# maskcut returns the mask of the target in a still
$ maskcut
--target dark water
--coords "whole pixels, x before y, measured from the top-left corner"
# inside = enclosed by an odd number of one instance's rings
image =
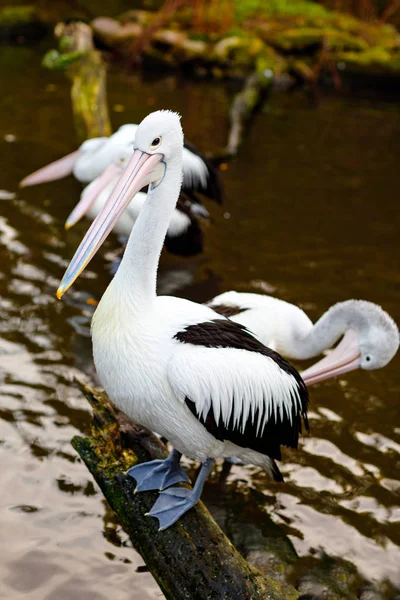
[[[75,148],[67,85],[62,75],[40,70],[40,49],[0,49],[0,129],[0,188],[17,192],[15,201],[1,201],[0,238],[1,341],[0,446],[1,457],[0,576],[6,598],[113,600],[160,598],[159,590],[148,573],[134,572],[142,564],[70,445],[72,435],[87,431],[90,417],[85,401],[70,383],[74,375],[93,378],[88,328],[92,310],[86,299],[100,296],[109,280],[110,261],[119,245],[111,238],[62,303],[55,300],[55,289],[86,227],[83,223],[67,235],[62,226],[81,189],[73,179],[18,192],[17,181],[33,170]],[[201,302],[224,290],[271,290],[278,296],[301,305],[315,319],[336,301],[359,297],[380,303],[400,323],[399,226],[398,192],[400,185],[400,116],[397,104],[374,99],[322,96],[318,104],[303,94],[276,97],[267,110],[256,118],[239,158],[222,175],[227,192],[224,208],[209,206],[215,220],[208,229],[205,255],[188,260],[162,256],[159,291],[188,297]],[[290,535],[300,555],[319,548],[352,560],[370,579],[388,579],[400,586],[400,483],[399,358],[381,371],[355,373],[312,389],[311,436],[302,440],[300,451],[287,453],[281,467],[287,483],[277,490],[258,469],[236,467],[231,478],[240,477],[266,493],[265,509]],[[206,152],[225,144],[229,95],[221,86],[178,81],[173,77],[143,83],[137,76],[111,71],[109,102],[115,127],[125,122],[139,122],[147,112],[161,106],[180,110],[187,136]]]

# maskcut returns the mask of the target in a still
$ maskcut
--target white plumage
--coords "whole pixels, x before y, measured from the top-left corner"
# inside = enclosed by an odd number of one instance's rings
[[[236,455],[244,461],[263,466],[277,479],[282,479],[273,459],[280,458],[280,444],[296,447],[303,416],[306,420],[307,392],[301,378],[290,364],[264,346],[243,327],[217,315],[211,308],[178,298],[156,296],[156,275],[160,252],[181,185],[183,136],[177,115],[165,110],[148,116],[137,129],[135,153],[101,213],[95,220],[73,258],[58,291],[59,298],[73,282],[97,250],[138,189],[150,183],[146,200],[133,229],[118,271],[99,303],[92,322],[93,354],[99,378],[113,402],[137,421],[166,437],[179,452],[171,455],[165,475],[165,464],[140,465],[130,470],[140,490],[166,487],[185,477],[177,470],[181,452],[204,463],[193,490],[170,488],[163,491],[150,514],[158,517],[163,528],[173,523],[197,501],[214,458]],[[160,485],[160,468],[164,476]]]
[[[109,137],[92,138],[82,143],[78,150],[38,170],[21,180],[20,186],[24,187],[55,180],[64,177],[72,172],[76,179],[82,183],[89,183],[101,175],[109,165],[119,160],[126,151],[132,153],[138,124],[125,124]],[[222,199],[222,190],[217,173],[210,163],[191,146],[183,148],[183,187],[187,192],[198,191],[220,203]]]
[[[359,368],[370,370],[384,367],[395,355],[399,346],[399,331],[394,321],[379,305],[363,300],[349,300],[335,304],[314,324],[302,309],[294,305],[274,297],[259,294],[230,291],[219,295],[207,304],[228,317],[245,326],[255,333],[264,344],[291,359],[301,360],[314,357],[329,349],[343,336],[343,340],[327,358],[308,369],[302,375],[307,385]]]

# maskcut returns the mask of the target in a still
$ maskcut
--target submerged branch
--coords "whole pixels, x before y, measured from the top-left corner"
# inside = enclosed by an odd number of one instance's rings
[[[238,93],[233,102],[230,113],[230,128],[226,150],[228,156],[236,155],[243,140],[244,132],[249,121],[257,107],[261,104],[265,94],[271,84],[273,74],[253,72],[246,80],[242,91]]]

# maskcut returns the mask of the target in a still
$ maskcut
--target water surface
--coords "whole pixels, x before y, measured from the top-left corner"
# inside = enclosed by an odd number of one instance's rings
[[[0,70],[3,91],[0,100],[0,188],[17,192],[15,201],[1,201],[0,226],[0,352],[1,552],[0,576],[6,597],[53,600],[154,599],[161,595],[151,576],[140,569],[143,563],[107,507],[91,477],[70,446],[71,436],[88,430],[90,414],[85,401],[71,383],[74,375],[94,381],[89,333],[92,310],[86,299],[100,297],[110,278],[111,261],[120,245],[112,236],[62,303],[54,299],[58,282],[85,230],[84,222],[67,234],[62,225],[81,192],[79,184],[71,179],[18,192],[17,184],[21,177],[76,147],[65,77],[40,69],[41,48],[1,49]],[[266,291],[304,307],[314,320],[336,301],[362,297],[380,304],[400,322],[398,190],[400,186],[400,117],[397,104],[376,97],[321,95],[318,102],[302,93],[274,97],[252,125],[239,157],[222,173],[227,199],[222,209],[208,204],[214,222],[208,227],[205,255],[187,260],[163,254],[158,290],[202,302],[225,290]],[[259,469],[235,467],[230,480],[239,477],[265,494],[265,510],[287,531],[300,555],[319,548],[352,560],[370,579],[388,579],[400,586],[400,483],[399,358],[377,372],[358,372],[311,389],[311,435],[302,439],[299,452],[286,452],[281,467],[287,484],[277,487]],[[185,82],[172,77],[143,81],[140,77],[122,72],[115,65],[109,76],[109,97],[114,127],[126,122],[138,122],[151,110],[163,107],[181,111],[186,136],[205,152],[221,148],[226,140],[230,93],[217,84]]]

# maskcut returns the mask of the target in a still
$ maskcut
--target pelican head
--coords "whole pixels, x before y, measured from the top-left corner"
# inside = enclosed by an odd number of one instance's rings
[[[75,254],[65,274],[57,292],[57,297],[61,298],[87,265],[107,237],[117,221],[137,192],[146,186],[157,186],[163,179],[166,171],[168,162],[175,157],[182,156],[183,146],[183,135],[179,115],[170,111],[157,111],[147,116],[137,128],[133,153],[107,202],[102,210],[93,222]]]
[[[379,306],[371,302],[360,300],[349,300],[334,305],[323,317],[326,325],[335,321],[341,323],[344,334],[343,338],[336,348],[320,361],[302,373],[302,377],[307,385],[321,381],[350,371],[359,368],[367,370],[379,369],[387,365],[397,352],[400,340],[398,327],[392,318]]]

